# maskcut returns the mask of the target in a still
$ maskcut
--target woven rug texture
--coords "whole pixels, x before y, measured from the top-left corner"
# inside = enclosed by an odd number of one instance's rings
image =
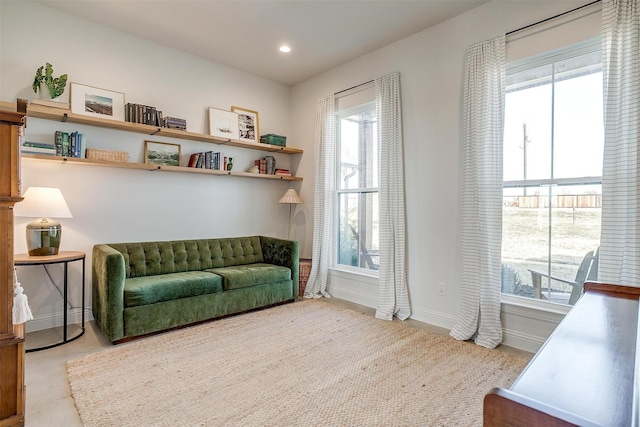
[[[493,387],[509,387],[527,363],[523,358],[497,350],[491,350],[395,322],[389,322],[320,300],[307,300],[224,319],[127,343],[67,362],[68,377],[73,397],[83,424],[87,426],[435,426],[482,426],[482,398]]]

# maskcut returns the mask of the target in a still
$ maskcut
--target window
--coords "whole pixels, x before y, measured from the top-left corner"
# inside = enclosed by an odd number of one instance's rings
[[[504,154],[502,265],[502,293],[541,299],[563,304],[574,304],[585,279],[595,279],[600,232],[601,208],[601,182],[604,135],[603,131],[602,64],[599,41],[592,41],[507,65],[507,86],[505,102]]]
[[[378,150],[375,102],[370,102],[358,106],[339,111],[336,118],[337,152],[337,174],[336,178],[337,200],[337,236],[336,261],[338,265],[377,271],[379,265],[378,212]]]

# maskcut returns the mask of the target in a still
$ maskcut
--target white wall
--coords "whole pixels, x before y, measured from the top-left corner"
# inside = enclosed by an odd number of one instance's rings
[[[125,101],[153,105],[163,110],[164,114],[187,119],[189,131],[207,133],[207,106],[228,109],[233,105],[259,111],[261,133],[291,134],[289,87],[215,63],[111,30],[31,2],[0,2],[0,47],[2,54],[0,65],[0,99],[7,101],[34,97],[31,87],[35,70],[46,62],[53,63],[55,76],[67,72],[70,81],[125,93]],[[277,202],[290,185],[283,181],[178,173],[149,172],[22,159],[22,192],[30,186],[53,186],[61,189],[73,214],[73,219],[62,219],[63,235],[61,250],[79,250],[87,253],[87,300],[90,310],[91,248],[95,243],[220,237],[259,234],[286,237],[288,207]],[[217,145],[156,137],[39,119],[28,118],[26,140],[53,142],[54,130],[75,131],[87,133],[89,147],[129,151],[131,162],[142,162],[144,139],[181,144],[183,162],[191,152],[220,149]],[[28,330],[39,329],[60,321],[62,307],[47,277],[39,267],[24,267],[18,272],[37,320],[28,324]],[[231,148],[222,149],[234,158],[234,169],[246,169],[258,158],[271,153]],[[26,252],[24,225],[32,219],[16,218],[15,235],[16,254]],[[276,155],[278,165],[295,169],[299,156]],[[51,268],[55,279],[60,280],[60,269]],[[73,296],[73,307],[79,307],[79,297]],[[294,138],[289,138],[288,145],[298,146]],[[62,99],[68,101],[68,87]]]
[[[311,151],[316,99],[398,70],[401,76],[404,133],[408,247],[408,279],[413,318],[448,328],[452,327],[458,312],[459,295],[456,259],[458,157],[461,128],[461,93],[465,50],[471,44],[488,39],[576,7],[587,2],[494,1],[413,36],[407,38],[295,86],[292,93],[293,136],[307,152]],[[507,343],[534,350],[543,342],[566,310],[562,308],[541,315],[539,311],[515,306],[504,307],[503,318]],[[376,280],[334,271],[330,278],[330,292],[337,296],[375,307],[377,300]],[[312,199],[313,176],[308,174],[302,186],[302,198]],[[300,169],[307,171],[313,168],[313,157],[305,155],[301,160]],[[312,204],[308,203],[300,208],[308,218],[312,215]],[[304,240],[303,253],[310,254],[311,239]],[[438,294],[438,281],[446,284],[445,296]],[[313,223],[309,220],[307,233],[311,233]]]

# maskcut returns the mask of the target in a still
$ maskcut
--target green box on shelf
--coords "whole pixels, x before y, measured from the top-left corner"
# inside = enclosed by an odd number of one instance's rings
[[[265,134],[260,137],[260,142],[262,143],[280,146],[286,146],[286,136],[282,136],[274,134]]]

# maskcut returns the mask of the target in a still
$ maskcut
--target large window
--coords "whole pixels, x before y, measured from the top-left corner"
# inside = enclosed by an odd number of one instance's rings
[[[502,293],[546,300],[564,304],[573,304],[580,294],[584,280],[595,278],[600,235],[602,158],[603,154],[603,116],[601,54],[598,42],[590,42],[510,64],[507,68],[507,89],[505,102],[502,268]]]
[[[377,270],[379,265],[378,210],[378,152],[375,102],[366,104],[337,112],[337,160],[338,164],[336,180],[338,213],[337,260],[337,265],[373,270]]]

